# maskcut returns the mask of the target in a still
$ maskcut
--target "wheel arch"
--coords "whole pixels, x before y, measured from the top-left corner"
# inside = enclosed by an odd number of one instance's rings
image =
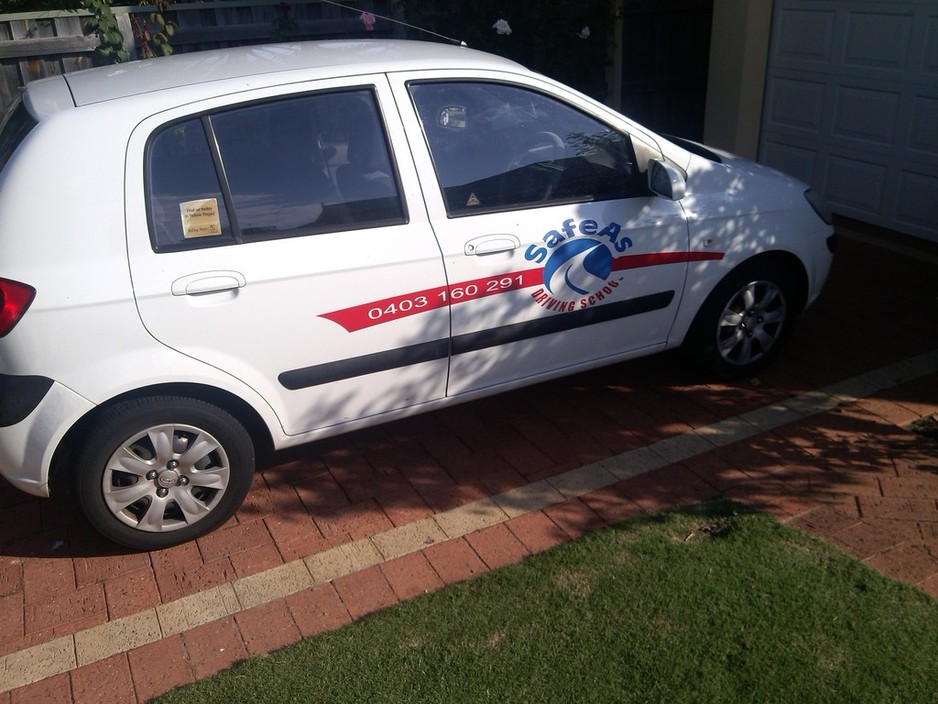
[[[69,491],[71,468],[70,463],[79,447],[81,439],[94,424],[100,415],[118,403],[154,396],[180,396],[210,403],[228,412],[244,427],[254,445],[256,458],[266,456],[273,452],[274,446],[271,434],[261,415],[247,402],[235,394],[216,387],[195,383],[175,382],[142,387],[116,396],[90,410],[71,427],[57,446],[50,468],[49,481],[52,492]]]
[[[778,353],[782,345],[790,334],[795,320],[805,309],[809,295],[809,275],[801,259],[794,254],[783,250],[772,250],[759,253],[741,261],[724,273],[703,299],[694,316],[679,348],[690,363],[695,365],[706,375],[725,380],[742,378],[763,369]],[[762,349],[758,356],[744,362],[730,363],[718,349],[716,337],[717,316],[727,300],[727,296],[739,288],[764,277],[770,280],[783,281],[787,321],[778,332],[771,335],[774,341],[770,349]]]
[[[758,267],[776,263],[782,264],[791,275],[797,287],[797,299],[792,302],[795,313],[800,314],[806,306],[809,292],[809,279],[807,270],[801,259],[790,251],[782,250],[771,250],[756,254],[738,263],[721,277],[720,283],[740,270],[747,267]]]

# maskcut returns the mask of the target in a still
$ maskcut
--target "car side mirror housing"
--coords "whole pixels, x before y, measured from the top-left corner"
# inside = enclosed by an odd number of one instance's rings
[[[661,159],[653,159],[649,161],[648,176],[648,184],[651,191],[657,195],[666,199],[674,201],[682,200],[686,191],[686,180],[682,172],[674,166]]]

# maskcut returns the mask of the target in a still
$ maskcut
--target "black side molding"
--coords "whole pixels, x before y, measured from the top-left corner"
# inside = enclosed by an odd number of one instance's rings
[[[668,307],[675,296],[675,291],[664,292],[576,311],[456,336],[452,340],[444,339],[283,372],[277,377],[280,384],[288,390],[297,390],[378,372],[386,371],[511,343],[625,318]]]

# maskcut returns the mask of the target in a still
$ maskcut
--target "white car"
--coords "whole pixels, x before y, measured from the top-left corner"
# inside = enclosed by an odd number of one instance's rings
[[[818,296],[832,262],[833,230],[809,201],[804,184],[745,160],[659,136],[581,94],[509,61],[461,47],[404,41],[335,41],[240,48],[173,56],[52,77],[29,84],[0,131],[0,473],[16,487],[41,497],[71,486],[89,522],[112,541],[137,549],[156,549],[202,536],[233,515],[251,484],[256,446],[281,448],[681,345],[709,371],[726,378],[752,373],[774,357],[797,315]]]

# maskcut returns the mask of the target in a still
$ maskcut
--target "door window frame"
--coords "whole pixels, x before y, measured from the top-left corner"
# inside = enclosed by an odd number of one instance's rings
[[[647,187],[644,178],[651,158],[660,157],[660,149],[628,130],[611,123],[608,119],[567,98],[536,85],[516,81],[503,77],[485,77],[479,74],[464,74],[445,77],[427,77],[411,78],[404,81],[404,87],[412,108],[433,168],[434,178],[448,219],[460,218],[561,205],[622,199],[628,197],[646,197],[655,195]],[[620,134],[627,141],[628,155],[636,171],[634,181],[640,192],[627,196],[620,193],[597,199],[581,196],[553,199],[538,203],[520,202],[472,208],[452,208],[441,178],[434,149],[415,96],[411,87],[430,84],[437,85],[446,84],[491,84],[533,93],[606,127],[610,132]],[[510,172],[503,172],[502,177]]]
[[[402,225],[410,221],[408,202],[377,86],[370,83],[365,83],[283,93],[215,106],[175,118],[152,129],[146,139],[143,151],[143,193],[146,211],[146,221],[152,249],[156,254],[228,246],[266,240],[310,236],[351,230]],[[354,220],[289,232],[274,232],[267,236],[244,235],[238,224],[238,216],[216,137],[211,122],[212,117],[258,106],[276,104],[318,96],[339,95],[343,93],[366,93],[383,137],[400,212],[400,217]],[[180,242],[160,242],[156,233],[152,201],[151,152],[156,139],[174,126],[196,120],[200,122],[211,153],[212,161],[231,231],[229,237],[224,235],[186,239]]]

